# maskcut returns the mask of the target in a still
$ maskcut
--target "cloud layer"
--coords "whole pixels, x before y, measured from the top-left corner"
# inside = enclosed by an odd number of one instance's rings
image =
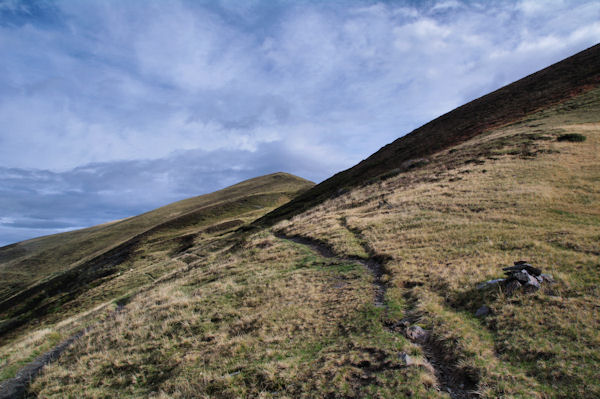
[[[461,104],[597,43],[600,34],[600,4],[595,1],[523,1],[507,3],[445,1],[376,3],[371,1],[358,2],[182,1],[127,2],[111,1],[0,1],[0,158],[0,245],[47,233],[80,227],[135,214],[175,200],[216,190],[239,180],[282,170],[318,181],[365,158],[385,144]]]

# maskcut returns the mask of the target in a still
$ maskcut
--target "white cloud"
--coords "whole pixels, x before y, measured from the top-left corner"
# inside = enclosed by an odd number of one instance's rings
[[[246,163],[231,164],[231,175],[219,171],[220,183],[240,177],[239,170],[260,174],[285,169],[319,180],[356,163],[389,142],[446,111],[596,43],[600,34],[600,3],[575,1],[476,3],[443,0],[415,7],[407,3],[329,3],[243,2],[198,3],[172,0],[138,3],[112,1],[82,2],[62,0],[40,10],[30,7],[14,7],[24,3],[0,2],[0,53],[4,54],[0,70],[0,167],[50,170],[63,173],[90,163],[132,162],[149,167],[143,176],[154,185],[127,184],[139,197],[178,192],[173,183],[180,181],[168,167],[153,169],[149,165],[182,165],[177,159],[193,153],[229,154],[241,151],[262,168],[248,168]],[[185,174],[188,186],[198,185],[198,192],[218,187]],[[269,151],[283,151],[303,166],[294,168],[277,154]],[[54,181],[48,190],[74,190],[73,186]],[[193,162],[195,168],[213,168],[200,158]],[[78,172],[94,180],[98,175],[80,168]],[[120,183],[118,174],[109,173],[106,178]],[[86,194],[87,186],[76,186],[79,194]]]
[[[464,8],[463,4],[458,1],[454,0],[446,0],[448,1],[443,1],[435,3],[433,7],[432,6],[431,11],[446,11],[450,9]]]

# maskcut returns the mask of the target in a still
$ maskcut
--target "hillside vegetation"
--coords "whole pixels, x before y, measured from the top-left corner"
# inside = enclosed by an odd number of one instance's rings
[[[414,171],[377,179],[372,183],[324,203],[274,227],[291,236],[310,237],[331,247],[336,253],[386,258],[384,279],[388,287],[386,298],[390,311],[382,316],[388,326],[407,316],[433,332],[432,339],[447,363],[454,365],[458,374],[473,382],[483,397],[600,397],[600,312],[600,234],[600,90],[596,89],[554,108],[534,114],[519,123],[490,131],[430,158],[427,164]],[[478,283],[503,276],[502,269],[523,258],[555,277],[556,282],[533,294],[519,294],[508,298],[500,289],[476,290]],[[483,320],[473,316],[481,305],[488,305],[493,312]],[[586,137],[584,142],[558,141],[564,134],[578,134]]]
[[[352,398],[449,397],[593,398],[599,396],[599,284],[600,170],[600,90],[596,89],[508,126],[492,130],[431,157],[426,165],[391,176],[383,176],[268,229],[243,235],[234,232],[213,241],[210,246],[194,246],[185,251],[190,266],[134,298],[122,311],[90,332],[34,382],[31,392],[42,397],[76,397],[85,389],[85,397],[161,397],[165,398],[310,397]],[[507,297],[499,290],[477,291],[477,283],[502,275],[501,267],[523,258],[553,275],[556,281],[537,292]],[[382,259],[386,306],[376,306],[373,276],[355,259]],[[431,347],[415,344],[392,328],[405,318],[431,332]],[[280,234],[305,237],[328,246],[337,256],[329,257],[311,247],[280,238]],[[464,386],[467,394],[448,394],[439,367]],[[475,318],[474,312],[485,303],[493,310],[487,318]],[[584,142],[557,141],[566,133],[585,135]],[[415,363],[408,368],[398,355],[408,353]],[[436,350],[434,365],[430,351]]]
[[[275,174],[245,181],[216,192],[180,201],[137,216],[85,229],[36,238],[0,248],[0,300],[4,300],[27,287],[40,281],[52,274],[59,273],[91,260],[151,229],[180,217],[191,225],[199,222],[210,225],[212,214],[218,214],[217,219],[222,217],[218,210],[211,210],[211,206],[217,206],[246,197],[255,196],[257,203],[262,201],[271,206],[281,204],[276,197],[280,193],[288,198],[295,193],[311,186],[308,181],[286,174]],[[259,197],[264,194],[271,195],[271,200]],[[263,204],[254,206],[263,208]]]
[[[30,387],[30,397],[143,398],[595,398],[600,396],[600,158],[600,49],[599,45],[541,72],[462,107],[382,149],[368,160],[305,192],[258,221],[188,240],[186,231],[200,227],[172,220],[155,234],[179,238],[145,242],[160,257],[134,261],[151,269],[167,265],[167,271],[113,301],[116,292],[37,326],[17,331],[0,350],[5,367],[17,364],[38,348],[48,347],[84,326],[91,328],[54,363],[48,365]],[[502,268],[522,259],[552,275],[555,282],[543,284],[539,291],[508,294],[502,288],[476,289],[481,282],[503,276]],[[429,150],[417,146],[413,154],[409,147],[419,138],[440,143]],[[485,318],[474,315],[484,304],[490,308]],[[100,298],[107,290],[89,289],[89,296]],[[131,276],[142,276],[143,266],[134,267]],[[409,334],[422,329],[424,337]],[[254,213],[247,223],[263,215]]]
[[[254,220],[270,210],[288,201],[298,193],[311,187],[314,183],[285,173],[277,173],[245,181],[214,193],[184,200],[135,217],[86,229],[34,239],[2,248],[2,289],[13,294],[0,302],[0,343],[12,351],[15,340],[32,330],[46,329],[72,316],[76,316],[97,306],[124,297],[157,280],[162,276],[185,265],[186,259],[178,257],[186,248],[208,242],[213,238]],[[6,378],[14,373],[16,366],[40,351],[20,351],[19,361],[2,358],[0,376]],[[65,334],[54,334],[53,344]]]

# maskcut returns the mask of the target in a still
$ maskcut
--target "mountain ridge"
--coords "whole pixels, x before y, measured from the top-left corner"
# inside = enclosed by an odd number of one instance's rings
[[[336,194],[337,190],[357,186],[378,175],[393,169],[405,170],[410,167],[410,161],[417,162],[421,159],[467,140],[487,130],[517,121],[538,110],[559,103],[600,85],[600,71],[597,67],[600,63],[600,43],[576,54],[465,104],[427,123],[387,145],[349,169],[337,173],[288,203],[264,216],[255,222],[256,226],[270,225],[277,221],[287,218]]]

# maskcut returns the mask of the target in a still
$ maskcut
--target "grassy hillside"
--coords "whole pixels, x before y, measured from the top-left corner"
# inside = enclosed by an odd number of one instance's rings
[[[591,84],[600,68],[597,45],[582,56],[590,63],[579,69],[571,59],[529,79],[525,87],[557,95],[547,100],[511,89],[473,103],[466,109],[487,110],[498,123],[480,123],[489,116],[463,111],[448,114],[443,125],[457,128],[417,130],[421,138],[442,143],[403,168],[396,165],[413,157],[401,149],[415,138],[407,137],[385,148],[353,172],[343,172],[343,185],[334,187],[335,177],[292,207],[282,207],[262,222],[271,223],[292,209],[295,216],[262,229],[228,228],[218,234],[209,232],[230,219],[205,228],[202,238],[186,239],[186,222],[175,219],[155,231],[160,238],[145,241],[153,251],[130,273],[138,279],[146,269],[167,266],[168,271],[117,302],[127,305],[114,314],[108,301],[79,308],[57,322],[24,330],[0,351],[6,368],[87,324],[92,328],[31,384],[31,397],[230,398],[595,398],[600,396],[600,290],[600,84]],[[502,268],[523,259],[553,275],[555,283],[544,283],[539,291],[509,295],[499,287],[477,290],[478,283],[502,276]],[[525,109],[509,119],[493,112],[497,109]],[[474,315],[483,304],[491,310],[485,318]],[[556,91],[544,83],[549,78],[560,87]],[[421,328],[425,337],[410,335]],[[89,289],[90,297],[103,293]],[[556,71],[569,75],[559,79]]]
[[[379,398],[422,397],[591,398],[599,396],[599,284],[600,170],[600,89],[593,89],[558,106],[535,113],[511,125],[493,129],[433,156],[426,165],[377,179],[265,230],[244,234],[230,232],[206,245],[188,247],[185,255],[191,259],[189,265],[131,300],[123,310],[90,332],[34,382],[31,391],[40,397],[94,397],[226,398],[249,397],[272,398]],[[534,293],[507,297],[499,290],[477,291],[476,284],[502,275],[501,267],[523,258],[555,276],[556,283]],[[383,266],[384,306],[376,306],[374,278],[356,259],[377,259]],[[427,346],[407,339],[396,327],[405,319],[431,332]],[[277,237],[281,234],[301,237],[328,247],[332,253]],[[474,312],[485,303],[493,310],[487,318],[475,318]],[[453,377],[465,388],[450,394],[445,389]],[[566,134],[585,135],[583,143],[558,140]],[[413,358],[410,366],[401,359],[404,353]]]
[[[121,295],[155,280],[179,265],[182,261],[174,262],[173,257],[187,248],[251,221],[268,211],[290,200],[294,195],[310,187],[312,183],[288,174],[277,173],[245,181],[214,193],[181,201],[135,217],[82,230],[34,239],[2,248],[2,287],[5,294],[0,306],[2,320],[0,327],[1,340],[7,342],[22,332],[17,328],[24,324],[57,322],[70,315]]]
[[[441,151],[452,147],[494,128],[506,125],[525,118],[530,114],[566,100],[600,84],[600,43],[575,55],[464,105],[422,126],[405,136],[385,146],[362,162],[329,178],[287,204],[266,215],[255,223],[258,226],[270,225],[284,218],[289,218],[323,201],[364,183],[378,175],[392,171],[405,171],[427,161],[428,157]]]
[[[535,397],[600,397],[600,312],[600,234],[600,89],[594,89],[559,106],[533,114],[521,121],[483,134],[431,157],[428,164],[411,171],[381,178],[370,184],[328,201],[274,227],[292,236],[310,237],[331,247],[335,252],[360,256],[377,256],[386,260],[384,280],[388,287],[386,296],[390,311],[384,317],[388,326],[407,316],[432,332],[433,342],[446,361],[476,386],[483,397]],[[478,283],[503,276],[501,268],[523,258],[555,277],[556,283],[543,286],[539,292],[508,297],[499,288],[479,291]],[[490,306],[492,314],[482,320],[473,316],[482,305]],[[566,134],[586,136],[583,142],[561,141]]]
[[[216,192],[176,202],[138,216],[85,229],[36,238],[0,248],[0,301],[5,300],[16,293],[54,273],[59,273],[86,262],[166,221],[180,217],[191,218],[190,212],[243,197],[259,194],[282,192],[288,194],[310,187],[308,181],[289,175],[280,173],[248,180]]]

